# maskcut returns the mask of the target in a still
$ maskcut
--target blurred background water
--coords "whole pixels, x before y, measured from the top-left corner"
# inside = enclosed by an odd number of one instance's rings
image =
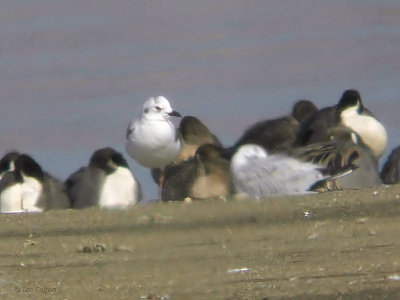
[[[141,182],[146,199],[157,198],[157,187],[152,181],[148,170],[140,166],[127,156],[124,149],[125,130],[130,120],[140,114],[143,102],[151,96],[165,95],[175,109],[184,115],[194,115],[203,120],[225,145],[231,145],[241,134],[246,127],[258,120],[278,117],[289,113],[294,102],[306,98],[314,101],[319,108],[336,104],[343,91],[348,88],[359,88],[365,104],[384,124],[389,134],[389,145],[382,162],[394,147],[400,144],[399,120],[400,98],[400,2],[396,0],[371,1],[312,0],[196,1],[69,0],[0,1],[0,155],[13,148],[30,154],[49,172],[63,180],[71,173],[87,163],[93,151],[103,146],[111,146],[123,152]]]

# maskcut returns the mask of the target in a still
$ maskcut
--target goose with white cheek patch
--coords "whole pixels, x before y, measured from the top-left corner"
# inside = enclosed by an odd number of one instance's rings
[[[44,198],[43,191],[44,193],[44,174],[39,164],[33,160],[29,155],[22,154],[14,161],[15,169],[4,174],[0,182],[0,209],[2,213],[40,212],[42,212],[47,209],[46,204],[43,200]]]
[[[335,171],[335,174],[312,163],[306,162],[281,154],[276,154],[268,155],[263,147],[253,144],[247,144],[241,146],[231,159],[231,173],[235,191],[240,194],[245,194],[251,197],[260,198],[272,196],[293,195],[298,195],[310,193],[310,190],[321,181],[330,180],[337,176],[342,176],[353,171],[350,166],[345,169]]]
[[[363,105],[359,92],[355,90],[346,90],[343,94],[339,102],[336,106],[326,108],[319,111],[303,124],[299,130],[294,146],[306,145],[322,141],[326,135],[326,133],[330,128],[338,125],[342,125],[347,127],[354,131],[362,140],[365,145],[369,147],[376,158],[381,157],[386,148],[388,139],[386,130],[380,121],[367,109]]]
[[[81,209],[86,207],[97,206],[104,208],[109,208],[124,209],[132,207],[141,200],[141,188],[137,179],[131,171],[127,163],[122,154],[111,148],[107,147],[98,150],[94,152],[90,159],[88,166],[82,168],[70,176],[65,183],[67,193],[71,200],[73,208]]]

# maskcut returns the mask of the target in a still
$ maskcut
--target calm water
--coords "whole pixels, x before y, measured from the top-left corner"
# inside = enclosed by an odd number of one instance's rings
[[[111,146],[124,152],[124,133],[129,120],[140,113],[143,101],[150,96],[162,94],[169,98],[174,108],[183,114],[199,116],[227,146],[234,142],[246,127],[257,120],[277,117],[289,112],[293,103],[300,98],[312,99],[319,107],[335,104],[345,89],[356,88],[360,90],[366,106],[380,118],[388,130],[390,141],[386,157],[392,148],[400,144],[399,119],[400,99],[400,4],[399,0],[377,1],[363,0],[353,1],[323,0],[287,1],[283,0],[271,1],[178,1],[112,1],[88,0],[84,1],[21,0],[17,1],[0,1],[0,154],[10,149],[15,149],[32,154],[46,170],[62,179],[87,162],[92,152],[100,147]],[[147,199],[157,197],[157,186],[152,182],[148,171],[129,159],[132,168],[141,182]]]

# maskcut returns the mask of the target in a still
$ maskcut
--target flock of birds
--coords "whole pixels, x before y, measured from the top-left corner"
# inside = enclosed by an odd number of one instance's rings
[[[126,151],[130,157],[143,166],[150,169],[154,180],[160,189],[160,201],[192,199],[225,198],[236,196],[259,198],[275,196],[303,194],[340,189],[359,189],[400,182],[400,146],[393,150],[380,172],[377,163],[387,147],[387,133],[380,121],[363,105],[359,91],[346,89],[337,105],[319,110],[311,101],[301,100],[295,103],[291,115],[269,120],[260,121],[247,128],[235,144],[225,148],[215,135],[195,116],[182,116],[172,108],[168,100],[162,96],[150,98],[144,103],[141,115],[130,123],[126,132]],[[142,199],[141,187],[123,155],[110,147],[95,150],[90,159],[89,163],[72,174],[62,183],[51,176],[30,156],[13,151],[6,154],[0,161],[0,209],[1,213],[40,212],[51,209],[98,207],[123,209],[132,207]],[[171,116],[182,118],[177,129],[170,120]]]

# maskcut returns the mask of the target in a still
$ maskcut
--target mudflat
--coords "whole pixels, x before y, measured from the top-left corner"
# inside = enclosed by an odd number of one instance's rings
[[[177,202],[140,205],[128,211],[117,211],[96,209],[53,211],[37,214],[0,215],[0,294],[2,299],[217,299],[386,299],[400,298],[400,185],[367,190],[333,192],[297,197],[286,197],[258,200],[233,201],[212,200],[191,203]]]

